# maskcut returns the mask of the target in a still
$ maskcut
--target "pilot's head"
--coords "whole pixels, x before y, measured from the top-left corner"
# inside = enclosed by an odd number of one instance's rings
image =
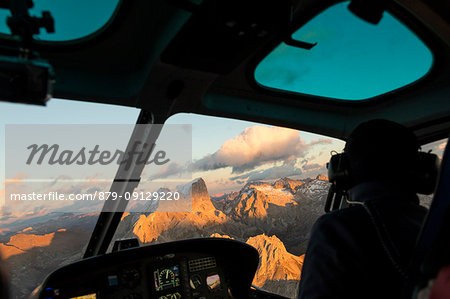
[[[387,120],[378,119],[365,122],[359,125],[351,134],[346,142],[345,151],[349,160],[350,174],[350,179],[353,186],[363,182],[378,181],[394,182],[397,184],[402,184],[411,183],[411,179],[413,174],[413,165],[415,165],[418,158],[418,153],[419,145],[416,137],[412,131],[401,125]]]

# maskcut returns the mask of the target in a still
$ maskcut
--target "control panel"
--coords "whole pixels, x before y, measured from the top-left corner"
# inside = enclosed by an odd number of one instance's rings
[[[182,241],[160,244],[125,250],[82,260],[54,271],[44,282],[35,296],[39,298],[66,298],[75,299],[120,298],[133,299],[150,298],[167,299],[190,298],[194,299],[207,298],[220,298],[243,297],[247,296],[255,272],[258,264],[258,254],[256,250],[247,244],[227,239],[209,238]]]

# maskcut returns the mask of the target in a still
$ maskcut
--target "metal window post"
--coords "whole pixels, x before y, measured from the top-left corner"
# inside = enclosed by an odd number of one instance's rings
[[[114,180],[110,188],[110,192],[114,192],[118,195],[116,200],[106,200],[89,242],[83,258],[94,256],[106,253],[109,245],[113,237],[128,203],[125,194],[130,193],[138,186],[142,172],[146,163],[135,163],[139,154],[142,153],[142,157],[149,156],[154,146],[143,147],[143,144],[151,145],[155,144],[163,126],[154,124],[154,116],[149,112],[142,110],[139,116],[135,127],[128,143],[124,156],[127,159],[132,159],[133,163],[121,163],[117,172]]]

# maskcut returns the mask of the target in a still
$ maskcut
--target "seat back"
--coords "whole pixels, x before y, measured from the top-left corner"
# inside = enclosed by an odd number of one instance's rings
[[[418,238],[412,259],[411,269],[413,275],[407,286],[405,287],[404,298],[415,298],[418,290],[426,286],[429,280],[435,277],[441,268],[450,263],[450,166],[450,143],[448,139],[441,164],[438,181],[434,195],[429,211],[425,220]]]

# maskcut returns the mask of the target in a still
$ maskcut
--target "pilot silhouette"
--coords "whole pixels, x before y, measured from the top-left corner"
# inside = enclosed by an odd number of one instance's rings
[[[346,159],[348,178],[346,187],[351,205],[346,208],[330,212],[320,217],[313,226],[302,270],[298,299],[328,298],[400,298],[405,281],[408,276],[408,265],[416,239],[425,216],[427,209],[419,205],[415,181],[416,166],[419,161],[419,145],[415,135],[404,126],[385,120],[373,120],[361,124],[352,132],[347,141],[342,158]]]

